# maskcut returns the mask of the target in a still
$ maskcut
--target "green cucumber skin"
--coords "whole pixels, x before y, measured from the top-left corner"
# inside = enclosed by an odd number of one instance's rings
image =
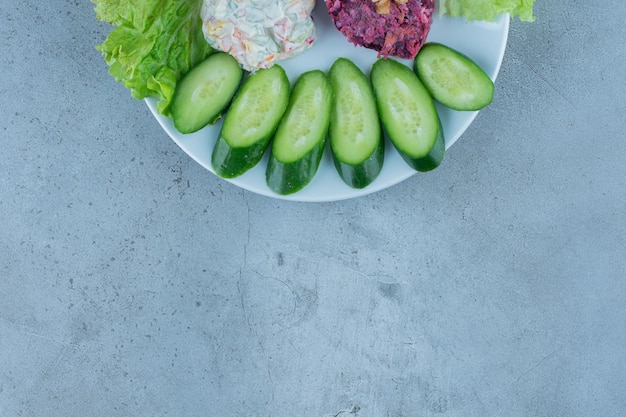
[[[332,98],[332,87],[325,73],[319,70],[311,70],[300,75],[293,88],[288,106],[274,136],[266,172],[266,182],[269,188],[279,195],[287,195],[299,191],[309,184],[317,172],[325,147],[329,124]],[[320,108],[316,109],[319,113],[320,117],[317,124],[311,126],[315,132],[312,148],[295,160],[281,160],[275,156],[277,146],[290,146],[284,143],[277,145],[279,135],[283,143],[291,132],[285,130],[293,123],[292,114],[292,109],[299,109],[300,96],[305,96],[310,83],[314,83],[314,88],[318,88],[323,98]],[[281,147],[281,154],[285,153]]]
[[[290,84],[284,69],[275,64],[273,67],[262,71],[272,72],[272,76],[277,77],[271,82],[278,82],[280,88],[272,92],[278,97],[273,97],[274,115],[278,117],[274,120],[267,120],[271,115],[265,114],[267,124],[265,131],[262,131],[252,144],[245,146],[231,146],[232,142],[237,142],[236,138],[231,137],[229,142],[223,135],[233,130],[228,128],[228,123],[238,123],[232,119],[233,115],[245,112],[238,104],[243,95],[254,88],[254,76],[248,78],[243,84],[233,102],[229,111],[226,115],[222,129],[215,143],[211,159],[212,166],[216,174],[224,178],[234,178],[242,175],[260,162],[266,150],[288,104]]]
[[[364,161],[358,164],[350,164],[342,162],[333,154],[333,161],[339,175],[346,184],[352,188],[361,189],[371,184],[378,176],[382,169],[384,158],[384,143],[381,139],[378,144],[373,153]]]
[[[303,158],[291,163],[283,163],[271,155],[268,164],[266,174],[266,180],[268,187],[278,194],[283,195],[287,195],[292,194],[302,189],[311,182],[318,170],[325,147],[325,140],[322,140]]]
[[[329,136],[334,165],[341,179],[350,187],[360,189],[365,187],[374,181],[381,172],[384,159],[384,149],[383,134],[378,115],[374,96],[369,80],[353,62],[345,58],[338,58],[332,66],[329,73],[329,77],[334,93],[333,105],[329,129]],[[342,159],[335,147],[345,147],[346,138],[341,136],[341,126],[340,114],[337,110],[339,95],[346,94],[353,98],[352,88],[359,88],[358,97],[366,101],[362,104],[367,109],[369,104],[371,112],[364,111],[359,114],[362,118],[360,123],[371,124],[372,130],[363,133],[372,136],[377,143],[368,155],[364,155],[364,159],[357,163],[351,163]],[[354,113],[347,116],[354,116]]]
[[[220,133],[213,150],[211,161],[212,166],[216,174],[223,178],[234,178],[242,175],[257,164],[262,158],[271,140],[271,134],[250,146],[241,148],[235,148],[230,146]]]
[[[471,59],[460,52],[442,44],[432,42],[424,45],[414,60],[414,70],[426,88],[434,99],[449,108],[459,111],[478,111],[492,103],[494,92],[494,84],[490,77]],[[471,77],[476,88],[471,99],[455,96],[451,93],[447,92],[438,85],[437,81],[433,79],[428,75],[430,71],[426,68],[428,59],[424,58],[430,54],[437,54],[448,59],[454,60],[459,64],[465,67],[465,75]],[[465,93],[470,95],[470,90]]]
[[[405,162],[412,168],[421,172],[431,171],[440,165],[443,160],[445,153],[445,140],[442,127],[432,98],[415,73],[410,69],[404,65],[396,61],[389,59],[379,59],[373,66],[372,71],[370,75],[382,125],[390,140]],[[385,107],[388,105],[383,98],[384,94],[382,92],[385,86],[377,84],[377,77],[379,72],[400,72],[402,77],[407,77],[415,87],[414,96],[417,100],[421,101],[420,105],[427,106],[426,108],[433,118],[431,122],[435,124],[436,130],[433,136],[427,138],[430,148],[418,156],[411,155],[406,146],[402,133],[397,130],[392,121],[385,117]]]
[[[439,166],[443,161],[445,154],[445,140],[442,127],[440,125],[437,138],[433,147],[426,156],[419,158],[413,158],[401,152],[399,152],[404,161],[412,168],[420,172],[426,172],[431,171]]]
[[[235,59],[226,53],[218,52],[210,55],[203,61],[198,64],[187,73],[177,84],[172,101],[171,113],[174,126],[180,133],[186,134],[193,133],[208,125],[214,124],[219,120],[223,113],[228,107],[238,89],[243,77],[243,71]],[[200,116],[194,120],[188,120],[188,110],[196,110],[196,106],[200,106],[200,103],[192,103],[195,90],[191,84],[191,88],[188,84],[193,83],[202,77],[201,71],[210,71],[212,65],[228,65],[232,74],[233,80],[239,80],[231,84],[229,88],[217,97],[218,101],[213,101],[213,111]]]

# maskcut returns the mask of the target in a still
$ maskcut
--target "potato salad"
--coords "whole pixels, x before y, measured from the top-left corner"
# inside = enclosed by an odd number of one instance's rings
[[[229,53],[240,63],[245,70],[251,71],[272,66],[275,62],[295,56],[311,47],[316,37],[315,28],[311,15],[316,0],[204,0],[201,16],[203,21],[203,32],[207,41],[212,48]]]

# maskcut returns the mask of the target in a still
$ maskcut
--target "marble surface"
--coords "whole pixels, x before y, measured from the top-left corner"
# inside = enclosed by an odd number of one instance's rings
[[[438,170],[369,196],[341,202],[304,204],[276,200],[246,192],[215,177],[186,156],[160,128],[144,103],[136,101],[107,74],[107,68],[95,46],[105,38],[111,27],[95,20],[92,2],[55,0],[45,2],[0,2],[0,105],[4,111],[0,123],[0,416],[219,416],[224,417],[613,416],[626,415],[626,149],[625,2],[614,0],[598,5],[579,1],[536,1],[534,24],[512,20],[508,45],[492,105],[481,112]]]

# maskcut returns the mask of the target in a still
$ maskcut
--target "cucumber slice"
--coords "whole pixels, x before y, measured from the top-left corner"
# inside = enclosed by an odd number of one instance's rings
[[[415,71],[433,98],[443,104],[455,110],[466,111],[473,111],[482,109],[493,101],[494,88],[493,82],[489,77],[478,65],[469,58],[461,53],[441,44],[435,43],[428,43],[420,51],[415,59]]]
[[[232,99],[241,82],[243,71],[235,59],[226,53],[219,52],[211,55],[188,72],[177,85],[174,94],[172,105],[172,117],[174,125],[181,133],[191,133],[199,130],[205,126],[216,122]]]
[[[269,188],[278,194],[286,195],[299,191],[311,181],[317,171],[323,152],[329,123],[332,95],[332,88],[326,74],[319,70],[313,70],[301,74],[293,88],[288,106],[274,137],[266,173],[266,180]]]
[[[442,127],[435,107],[431,97],[414,72],[406,66],[391,59],[380,59],[374,63],[370,75],[381,121],[391,141],[408,165],[418,171],[428,171],[434,169],[442,162],[445,151],[445,144]]]
[[[345,183],[354,188],[363,188],[373,182],[382,169],[384,157],[384,148],[380,123],[373,93],[369,81],[360,69],[351,60],[340,58],[334,62],[329,72],[329,77],[334,93],[329,129],[329,138],[335,166],[340,176]]]
[[[215,144],[212,155],[212,166],[218,175],[225,178],[233,178],[241,175],[256,165],[261,159],[280,121],[289,101],[290,82],[283,68],[276,64],[267,69],[261,69],[248,77],[235,97],[226,114],[220,134]]]

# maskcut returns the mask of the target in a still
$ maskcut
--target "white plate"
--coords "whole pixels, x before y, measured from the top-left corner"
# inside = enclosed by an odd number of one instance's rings
[[[392,186],[416,174],[401,158],[386,138],[385,158],[383,168],[378,178],[365,189],[354,189],[347,186],[337,175],[328,146],[315,177],[303,190],[288,196],[277,195],[266,186],[265,171],[269,150],[258,165],[240,177],[228,181],[242,188],[259,194],[282,199],[313,202],[330,201],[352,198],[372,193]],[[467,22],[463,19],[445,17],[439,18],[436,11],[428,41],[441,43],[460,51],[475,61],[495,80],[502,61],[508,36],[509,16],[503,15],[493,23],[483,22]],[[338,56],[349,58],[367,74],[377,57],[375,51],[352,45],[337,31],[328,15],[323,1],[319,0],[313,15],[316,25],[317,39],[313,47],[295,58],[280,62],[293,83],[301,72],[314,69],[327,71]],[[212,172],[211,155],[214,143],[221,127],[221,121],[192,134],[183,135],[174,128],[171,120],[157,113],[154,99],[148,98],[146,102],[158,122],[179,147],[201,165]],[[447,149],[456,141],[476,117],[477,112],[457,112],[436,104],[442,122]],[[412,61],[402,61],[411,67]]]

